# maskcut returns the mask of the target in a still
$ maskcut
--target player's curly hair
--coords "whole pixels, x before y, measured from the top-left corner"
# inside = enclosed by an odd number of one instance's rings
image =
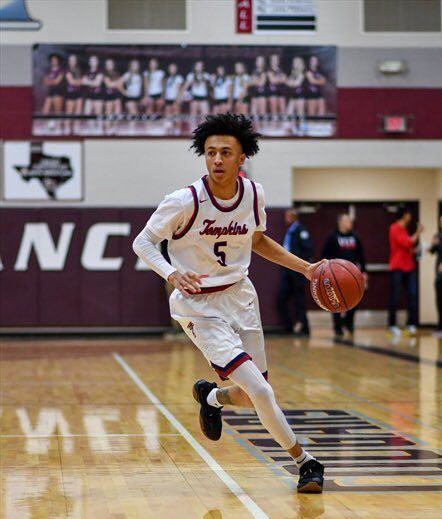
[[[207,138],[214,135],[222,135],[233,136],[238,140],[242,147],[243,153],[248,157],[255,155],[259,151],[258,140],[260,134],[253,131],[252,121],[241,114],[223,113],[225,114],[210,115],[206,116],[205,120],[193,131],[192,144],[191,148],[194,148],[196,154],[199,156],[203,155],[205,151],[204,147]]]

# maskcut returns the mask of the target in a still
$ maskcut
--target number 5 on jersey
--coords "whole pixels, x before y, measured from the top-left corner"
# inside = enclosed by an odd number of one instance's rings
[[[214,247],[214,254],[221,259],[216,260],[222,266],[227,266],[226,259],[226,255],[224,251],[220,250],[221,247],[226,247],[227,245],[227,241],[224,241],[220,242],[215,242]]]

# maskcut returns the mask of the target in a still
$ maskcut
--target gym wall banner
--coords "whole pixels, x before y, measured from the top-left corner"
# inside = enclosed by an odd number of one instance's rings
[[[3,200],[8,201],[41,201],[45,200],[74,201],[83,199],[82,158],[82,144],[78,142],[48,142],[6,141],[3,147]]]
[[[223,113],[228,111],[245,114],[252,118],[256,129],[265,137],[331,137],[336,134],[336,47],[331,46],[145,45],[37,45],[33,47],[33,136],[84,136],[151,137],[188,136],[207,114]]]

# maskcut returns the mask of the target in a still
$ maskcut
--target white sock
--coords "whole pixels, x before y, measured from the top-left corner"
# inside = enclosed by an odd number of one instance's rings
[[[300,469],[304,464],[313,459],[316,459],[308,453],[308,452],[303,449],[302,448],[302,452],[300,456],[296,458],[294,458],[296,462],[298,469]]]
[[[223,407],[217,400],[216,395],[218,388],[215,388],[211,390],[207,397],[207,403],[212,406],[217,408],[221,408]]]

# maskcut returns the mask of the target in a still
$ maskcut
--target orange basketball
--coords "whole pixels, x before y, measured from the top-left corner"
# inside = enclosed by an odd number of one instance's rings
[[[365,289],[365,284],[363,276],[360,270],[352,263],[346,260],[340,259],[332,259],[321,265],[314,272],[310,286],[311,293],[318,306],[327,311],[335,313],[344,312],[353,308],[359,303],[363,296]]]

